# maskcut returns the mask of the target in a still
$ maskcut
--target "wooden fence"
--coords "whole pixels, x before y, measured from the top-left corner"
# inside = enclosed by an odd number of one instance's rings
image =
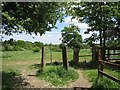
[[[67,58],[68,60],[67,53],[67,47],[65,46],[63,47],[62,48],[62,55],[63,65],[63,69],[64,67],[67,71],[68,69],[68,62]],[[42,71],[45,65],[45,47],[43,45],[42,50],[41,63],[41,69]],[[51,58],[50,57],[51,61],[51,65],[52,63],[52,54],[50,54]],[[50,53],[52,53],[51,51]]]
[[[113,67],[117,69],[118,70],[120,70],[120,63],[119,64],[114,62],[117,62],[115,61],[120,62],[120,57],[119,58],[115,58],[116,55],[120,55],[120,48],[120,47],[115,48],[111,47],[103,47],[105,48],[101,47],[98,47],[98,60],[99,64],[98,69],[98,74],[99,76],[103,76],[103,75],[119,83],[120,83],[120,79],[117,78],[117,77],[107,74],[109,73],[104,72],[104,66],[107,65],[111,67]],[[119,51],[119,52],[116,53],[115,51],[117,51],[115,50]]]

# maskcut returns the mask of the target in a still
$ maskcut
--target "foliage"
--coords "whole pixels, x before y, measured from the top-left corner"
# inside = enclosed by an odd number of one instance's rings
[[[120,18],[120,3],[118,2],[110,2],[112,3],[106,2],[98,2],[100,3],[92,2],[81,2],[75,5],[77,6],[73,7],[72,7],[68,9],[69,11],[68,13],[79,20],[80,21],[88,24],[90,28],[89,27],[85,33],[90,34],[88,33],[93,32],[93,33],[87,40],[86,38],[86,42],[89,42],[89,45],[91,42],[91,44],[95,41],[100,40],[101,45],[102,44],[105,42],[102,42],[102,38],[106,39],[107,41],[112,40],[116,39],[115,38],[119,41],[120,41],[119,39],[120,35],[120,20],[119,22]],[[99,32],[99,34],[98,36],[96,32]],[[75,4],[71,4],[72,6]]]
[[[111,90],[111,88],[116,89],[118,89],[119,90],[120,86],[119,84],[108,78],[103,76],[102,78],[96,76],[98,76],[98,70],[96,69],[92,69],[88,68],[90,69],[86,70],[83,72],[85,76],[89,79],[89,81],[93,82],[93,84],[92,88],[96,90],[97,89],[98,89],[102,90],[100,89],[105,90]],[[111,70],[110,70],[106,73],[110,72],[111,72],[111,73],[117,76],[118,76],[118,73],[114,71],[115,72],[113,73],[112,73],[113,71]],[[110,75],[111,75],[111,74],[110,73]]]
[[[61,31],[62,33],[62,39],[63,37],[62,43],[68,44],[67,45],[68,47],[75,48],[82,48],[82,43],[83,45],[82,40],[82,36],[78,33],[80,32],[78,27],[73,25],[72,25],[68,27],[63,27],[65,28]]]
[[[104,78],[97,78],[96,77],[97,81],[96,83],[95,81],[92,87],[93,88],[96,90],[97,89],[107,90],[111,90],[111,88],[116,89],[120,90],[118,89],[120,89],[120,85],[117,83],[111,80],[106,77],[102,77]]]
[[[2,46],[3,44],[3,51],[22,51],[26,49],[29,50],[34,50],[34,47],[38,47],[41,48],[44,44],[41,42],[34,42],[34,43],[26,41],[21,40],[15,41],[17,40],[9,39],[11,40],[7,40],[3,41]]]
[[[4,50],[7,51],[12,51],[13,50],[13,46],[9,45],[11,44],[7,44],[4,46]]]
[[[68,27],[63,27],[65,28],[61,31],[62,33],[62,38],[63,38],[62,42],[61,47],[66,44],[66,45],[74,50],[73,59],[76,64],[78,64],[79,58],[79,51],[82,47],[83,43],[82,41],[82,37],[79,33],[80,31],[78,27],[74,25],[72,25]]]
[[[70,68],[67,70],[66,71],[63,67],[59,66],[49,66],[47,67],[46,67],[44,71],[39,73],[38,72],[38,77],[41,79],[43,79],[51,83],[52,85],[57,86],[61,86],[65,85],[69,82],[74,81],[79,77],[79,75],[74,69]]]
[[[40,48],[39,47],[35,47],[34,50],[34,52],[39,52],[40,50]]]
[[[37,34],[38,33],[41,35],[45,33],[45,31],[51,31],[52,28],[55,28],[55,25],[57,21],[58,20],[62,21],[63,17],[63,6],[64,4],[56,2],[21,2],[23,3],[19,2],[6,2],[2,3],[2,24],[4,28],[4,29],[3,33],[7,35],[11,35],[13,31],[15,34],[16,32],[21,33],[21,31],[26,31],[26,32],[31,34],[33,33]]]
[[[45,45],[41,42],[34,42],[34,45],[32,46],[37,47],[41,47]]]
[[[90,45],[88,44],[83,44],[82,49],[90,49]]]

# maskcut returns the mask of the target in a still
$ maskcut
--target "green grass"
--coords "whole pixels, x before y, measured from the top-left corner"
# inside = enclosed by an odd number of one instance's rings
[[[40,52],[35,52],[27,50],[23,51],[7,51],[3,52],[2,56],[3,58],[3,60],[37,60],[35,59],[39,60],[38,59],[40,60],[41,54]]]
[[[76,81],[74,80],[78,79],[79,75],[77,71],[74,70],[76,69],[70,68],[67,70],[66,70],[61,66],[46,66],[46,68],[42,71],[38,73],[38,76],[39,78],[51,83],[53,86],[57,87],[66,85],[73,81]]]
[[[41,51],[39,52],[35,52],[28,50],[24,50],[26,51],[10,51],[0,52],[2,56],[2,71],[4,72],[3,74],[4,78],[3,76],[4,86],[7,87],[13,87],[16,81],[12,80],[14,81],[11,83],[7,81],[9,80],[10,82],[12,78],[10,78],[15,76],[11,75],[10,75],[9,71],[13,70],[13,72],[17,73],[19,72],[20,74],[22,70],[26,69],[27,70],[31,70],[27,72],[32,72],[30,71],[32,70],[28,69],[31,65],[40,63],[41,57]],[[53,58],[53,62],[58,61],[56,62],[62,61],[62,52],[52,52],[53,57],[51,58]],[[50,63],[50,54],[48,49],[46,52],[46,56],[45,61],[48,61],[46,62]],[[68,53],[68,59],[71,60],[72,60],[72,56],[73,58],[72,54],[73,54],[70,50]],[[64,84],[64,80],[60,81],[62,82],[58,81],[58,82],[56,81],[56,83],[62,83]],[[55,85],[55,80],[54,83]],[[15,75],[17,75],[16,73]],[[57,78],[55,79],[57,80]]]
[[[79,60],[85,60],[89,61],[93,59],[92,58],[91,56],[85,56],[88,55],[92,55],[92,53],[90,49],[81,49],[79,55],[79,57],[80,55]]]
[[[120,90],[120,84],[119,84],[112,80],[104,76],[101,78],[100,76],[98,79],[98,70],[96,69],[90,69],[88,70],[84,70],[83,72],[86,77],[87,77],[90,82],[93,82],[93,84],[92,88],[95,89],[107,90],[111,90],[112,88],[115,89],[119,89]],[[108,70],[104,70],[110,75],[113,75],[117,77],[120,75],[120,72],[118,72],[107,69]]]
[[[108,74],[118,78],[119,80],[120,78],[120,70],[114,69],[108,69],[106,68],[105,67],[104,72],[108,73]]]
[[[41,58],[41,51],[39,52],[35,52],[28,50],[24,50],[26,51],[6,51],[2,53],[2,60],[40,60]],[[52,59],[55,60],[62,60],[62,52],[54,52],[53,50],[52,55]],[[80,50],[79,56],[80,55],[86,55],[91,54],[91,51],[88,49],[84,49]],[[46,50],[45,56],[46,56],[45,58],[48,62],[50,59],[50,51],[48,50]],[[68,60],[72,60],[73,56],[73,52],[71,51],[67,52],[68,54]],[[87,60],[91,60],[91,59],[90,55],[89,57],[80,57],[80,60],[84,60],[82,59]]]

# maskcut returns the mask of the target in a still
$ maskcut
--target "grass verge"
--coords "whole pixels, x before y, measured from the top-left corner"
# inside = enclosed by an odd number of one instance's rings
[[[74,68],[68,68],[70,69],[66,70],[61,66],[46,66],[46,68],[42,71],[37,73],[37,74],[39,78],[51,83],[53,86],[57,87],[66,85],[70,82],[74,81],[79,78],[79,76],[78,72],[73,69]]]

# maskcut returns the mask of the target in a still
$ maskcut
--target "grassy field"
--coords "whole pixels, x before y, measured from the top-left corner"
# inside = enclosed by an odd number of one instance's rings
[[[15,62],[17,65],[17,62],[22,63],[23,61],[23,63],[27,62],[25,63],[30,62],[40,62],[41,58],[41,51],[39,52],[35,52],[27,50],[23,51],[6,51],[2,53],[2,65],[3,63],[2,67],[3,65],[3,70],[7,68],[7,67],[10,68],[8,67],[14,68],[14,66],[16,70],[18,66],[19,69],[20,66],[19,65],[15,66],[14,65]],[[55,61],[62,61],[62,52],[52,52],[52,60]],[[91,51],[87,49],[82,49],[79,54],[80,55],[91,54]],[[50,62],[50,54],[49,50],[46,51],[45,60],[46,62]],[[70,50],[68,53],[68,60],[72,60],[73,54],[72,50],[71,52]],[[79,57],[80,60],[91,60],[91,57]],[[22,66],[26,65],[27,64],[23,64]]]
[[[41,51],[39,52],[35,52],[28,50],[24,51],[12,51],[0,52],[2,55],[2,71],[4,71],[4,73],[14,72],[15,75],[17,75],[21,74],[22,71],[26,66],[28,70],[30,66],[37,63],[40,63],[41,59]],[[99,87],[102,83],[103,86],[105,84],[106,85],[105,83],[109,83],[107,85],[116,88],[119,88],[120,86],[119,84],[117,84],[111,80],[110,80],[107,78],[103,78],[103,80],[104,81],[100,82],[101,78],[99,81],[99,83],[95,84],[98,75],[97,70],[96,63],[90,63],[91,59],[92,59],[91,56],[85,56],[87,55],[91,55],[91,50],[89,49],[82,49],[81,51],[80,49],[79,57],[80,55],[79,59],[80,63],[78,67],[83,69],[83,73],[85,76],[85,77],[89,79],[89,81],[93,82],[93,87],[95,87],[95,85]],[[53,51],[52,53],[52,57],[53,61],[62,61],[62,52],[57,52]],[[119,78],[120,78],[120,72],[118,71],[107,69],[105,69],[106,72],[110,74]],[[50,53],[49,48],[47,51],[46,49],[45,61],[49,63],[50,63]],[[71,61],[73,56],[73,51],[68,51],[68,60]],[[85,60],[88,61],[87,66],[86,66],[84,62]],[[4,80],[8,80],[10,79],[6,79]],[[10,85],[11,87],[11,84]]]

